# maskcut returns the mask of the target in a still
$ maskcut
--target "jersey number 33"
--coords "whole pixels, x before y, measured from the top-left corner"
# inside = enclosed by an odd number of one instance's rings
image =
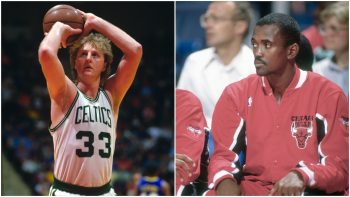
[[[82,149],[76,149],[76,155],[80,157],[90,157],[93,155],[94,151],[94,145],[93,147],[94,139],[94,133],[91,131],[80,131],[76,133],[76,139],[79,140],[83,140],[84,144],[84,148],[85,146],[87,149],[87,151],[83,151]],[[100,132],[98,135],[98,139],[104,142],[105,142],[105,148],[103,149],[99,149],[98,152],[101,158],[109,158],[111,154],[111,137],[109,133],[105,132]]]

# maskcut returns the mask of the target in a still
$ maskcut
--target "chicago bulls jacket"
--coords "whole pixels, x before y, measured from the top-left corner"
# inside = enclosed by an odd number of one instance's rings
[[[214,189],[221,180],[228,178],[234,178],[240,183],[243,195],[267,195],[274,184],[292,170],[296,170],[301,173],[307,188],[319,189],[328,193],[341,192],[348,188],[348,157],[349,153],[348,136],[348,99],[339,87],[325,78],[317,74],[300,70],[295,67],[296,71],[291,83],[284,93],[281,102],[277,104],[271,88],[266,78],[256,75],[252,75],[240,81],[227,86],[223,92],[214,110],[212,127],[215,149],[209,165],[209,188]],[[245,154],[245,165],[240,167],[237,156],[242,150]],[[244,185],[256,185],[250,188],[263,188],[254,194],[250,189],[245,190]]]
[[[192,176],[190,176],[184,172],[175,172],[181,174],[183,180],[182,184],[176,176],[176,191],[177,195],[186,194],[184,193],[185,186],[192,182],[196,181],[205,184],[205,187],[207,187],[207,170],[209,155],[206,144],[207,143],[206,134],[206,130],[207,124],[203,113],[202,106],[199,100],[195,95],[190,92],[186,90],[177,89],[176,92],[176,154],[184,154],[191,158],[195,162],[196,166],[195,168],[191,168],[192,172]]]

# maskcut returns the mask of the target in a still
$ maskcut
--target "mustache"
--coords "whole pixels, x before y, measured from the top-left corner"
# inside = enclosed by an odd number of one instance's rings
[[[266,66],[266,62],[259,57],[256,57],[254,61],[254,64],[265,64]]]

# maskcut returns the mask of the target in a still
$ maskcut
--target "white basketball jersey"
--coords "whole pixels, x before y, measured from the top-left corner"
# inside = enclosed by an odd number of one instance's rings
[[[54,128],[50,128],[50,132],[53,138],[54,148],[54,157],[55,161],[54,168],[54,174],[57,179],[63,182],[86,187],[97,187],[105,184],[111,180],[113,155],[115,147],[116,133],[116,120],[114,120],[112,106],[106,92],[100,88],[95,99],[91,99],[86,96],[79,90],[71,106],[62,121]]]

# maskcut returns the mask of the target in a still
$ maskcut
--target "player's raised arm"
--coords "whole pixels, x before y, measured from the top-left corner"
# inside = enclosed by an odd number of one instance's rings
[[[142,56],[142,45],[135,40],[125,32],[119,28],[105,20],[93,14],[89,13],[83,13],[86,20],[85,23],[83,35],[86,34],[93,29],[97,31],[105,36],[109,39],[122,51],[124,55],[119,63],[116,73],[111,76],[106,82],[104,88],[111,94],[113,102],[113,108],[118,107],[120,103],[133,81],[139,64]]]
[[[56,22],[51,29],[47,34],[40,44],[38,53],[39,59],[40,65],[41,63],[42,70],[46,79],[49,93],[51,99],[57,100],[63,96],[67,86],[67,80],[70,80],[66,76],[62,64],[57,55],[58,51],[61,46],[66,47],[66,41],[68,37],[72,35],[81,33],[81,29],[74,29],[69,26],[64,24],[60,22]]]

